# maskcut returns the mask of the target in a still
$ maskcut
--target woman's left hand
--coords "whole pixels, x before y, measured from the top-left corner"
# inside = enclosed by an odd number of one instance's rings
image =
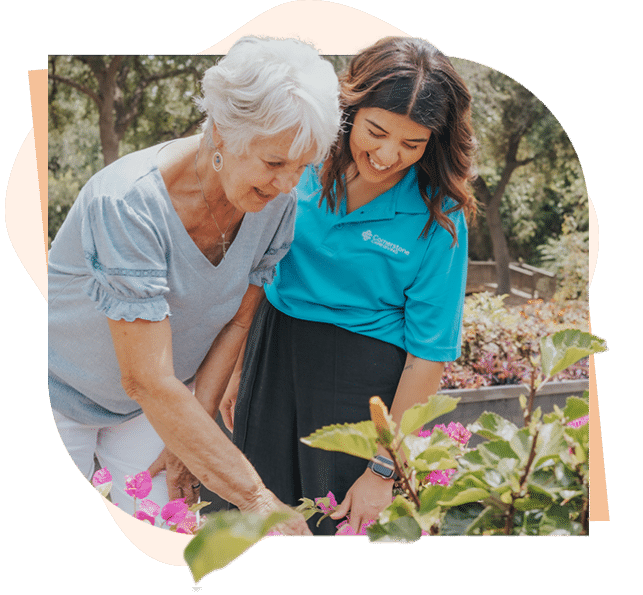
[[[198,502],[200,491],[200,482],[178,458],[170,451],[166,447],[156,460],[148,469],[151,477],[158,475],[161,471],[165,470],[168,490],[169,501],[180,498],[185,498],[185,503],[190,506]]]
[[[390,504],[392,499],[393,480],[386,480],[376,475],[368,469],[352,485],[344,499],[330,516],[336,521],[348,515],[350,527],[358,534],[362,525],[377,518],[380,512]]]

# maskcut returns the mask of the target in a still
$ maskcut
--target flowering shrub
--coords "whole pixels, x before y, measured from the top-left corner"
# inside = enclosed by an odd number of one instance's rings
[[[162,508],[152,500],[146,499],[152,489],[152,480],[149,471],[144,471],[133,476],[125,475],[125,492],[134,498],[134,511],[133,515],[136,519],[149,522],[152,526],[156,526],[156,518],[160,516],[160,527],[165,526],[174,532],[195,535],[206,521],[205,516],[196,515],[200,509],[210,504],[209,502],[201,502],[189,507],[186,503],[184,498],[176,499],[169,502]],[[91,479],[92,485],[107,499],[113,484],[111,474],[108,469],[103,468],[96,471]]]
[[[430,395],[426,402],[407,409],[397,428],[381,399],[373,397],[370,402],[371,419],[357,423],[338,424],[321,428],[301,441],[312,447],[341,452],[369,460],[377,453],[378,445],[383,445],[392,460],[398,477],[391,504],[372,521],[361,527],[359,534],[365,534],[373,541],[414,541],[425,535],[587,535],[589,528],[589,405],[587,392],[581,397],[569,397],[563,410],[557,407],[545,416],[535,401],[541,387],[580,360],[606,349],[604,341],[579,329],[567,329],[541,339],[539,353],[530,359],[529,394],[519,398],[526,422],[522,428],[494,413],[486,412],[466,428],[456,422],[425,429],[430,422],[454,410],[459,400],[444,394]],[[225,511],[214,515],[185,550],[185,558],[196,581],[212,570],[222,567],[264,536],[271,534],[279,519],[265,519],[237,511]],[[308,520],[317,514],[328,515],[337,505],[334,495],[330,492],[324,497],[303,500],[298,509]],[[337,528],[337,535],[355,534],[345,520]],[[466,446],[474,433],[486,440],[474,448]]]
[[[456,361],[446,364],[442,380],[443,388],[463,389],[506,384],[521,384],[527,380],[532,369],[530,358],[538,355],[540,337],[574,327],[587,333],[589,316],[587,302],[566,302],[562,305],[556,301],[531,300],[525,305],[509,307],[504,304],[505,296],[496,296],[487,292],[470,295],[465,300],[463,320],[462,353]],[[557,374],[556,380],[588,378],[589,374],[587,357]]]

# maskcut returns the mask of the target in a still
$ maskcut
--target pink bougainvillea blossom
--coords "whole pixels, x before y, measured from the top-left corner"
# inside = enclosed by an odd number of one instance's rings
[[[449,436],[453,440],[465,445],[473,434],[458,422],[450,422],[448,426],[442,424],[438,424],[433,427],[433,430],[427,429],[421,430],[418,434],[419,437],[427,437],[431,435],[433,431],[437,429],[440,430]]]
[[[110,473],[107,468],[98,469],[94,474],[92,478],[92,485],[95,487],[112,481],[112,477]]]
[[[127,494],[135,498],[143,499],[148,496],[152,488],[152,480],[149,471],[144,471],[134,476],[125,475],[125,490]]]
[[[359,531],[357,532],[351,527],[349,523],[349,518],[337,525],[336,535],[367,535],[367,528],[375,522],[374,519],[366,522],[362,524]]]
[[[177,524],[177,533],[193,534],[198,525],[197,518],[196,514],[192,511],[188,510],[186,515],[184,519]]]
[[[452,439],[464,445],[468,442],[472,435],[473,434],[458,422],[450,422],[447,428],[447,432]]]
[[[143,499],[140,503],[139,509],[134,513],[135,518],[142,520],[148,520],[153,526],[155,523],[155,517],[159,514],[160,510],[160,506],[151,500],[147,499]]]
[[[431,471],[426,480],[433,485],[441,485],[448,486],[450,482],[450,477],[457,471],[454,469],[449,469],[445,470],[437,470]]]
[[[589,415],[587,415],[569,422],[567,425],[576,428],[578,428],[582,426],[587,424],[589,421]]]
[[[188,514],[188,507],[185,502],[185,498],[180,498],[171,501],[162,508],[161,512],[161,516],[167,525],[176,525],[182,522]]]
[[[324,502],[322,498],[316,498],[315,501],[316,506],[322,510],[326,514],[331,513],[336,508],[338,504],[335,498],[333,493],[329,491],[326,497],[329,499],[329,505],[327,506]]]

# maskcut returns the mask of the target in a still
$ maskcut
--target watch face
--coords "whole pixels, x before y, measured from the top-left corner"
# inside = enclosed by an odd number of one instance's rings
[[[377,474],[387,479],[392,477],[394,472],[393,470],[380,464],[374,461],[372,465],[372,470]]]

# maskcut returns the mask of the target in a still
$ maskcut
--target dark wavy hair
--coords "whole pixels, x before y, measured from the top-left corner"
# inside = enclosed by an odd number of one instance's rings
[[[454,245],[457,240],[455,227],[447,214],[462,209],[468,219],[476,214],[476,203],[469,185],[474,176],[474,157],[476,144],[471,123],[471,96],[464,82],[447,57],[429,43],[421,39],[400,37],[388,37],[380,40],[353,57],[346,70],[340,77],[340,104],[343,111],[342,130],[323,167],[321,174],[322,189],[320,207],[325,199],[329,209],[338,209],[338,196],[343,197],[345,190],[344,176],[353,161],[349,143],[350,134],[356,113],[362,108],[378,108],[409,117],[412,121],[429,129],[431,134],[423,155],[415,165],[420,193],[430,212],[430,217],[421,235],[425,237],[434,219],[452,235]],[[456,204],[447,210],[443,208],[444,197],[450,197]]]

